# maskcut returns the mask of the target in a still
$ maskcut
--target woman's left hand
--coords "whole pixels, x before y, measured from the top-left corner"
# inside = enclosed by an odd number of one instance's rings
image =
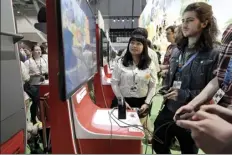
[[[140,109],[140,113],[142,113],[146,111],[149,107],[149,105],[145,103],[145,104],[142,105]]]

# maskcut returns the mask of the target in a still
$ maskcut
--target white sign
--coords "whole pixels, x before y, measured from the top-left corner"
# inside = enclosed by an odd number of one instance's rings
[[[131,37],[117,37],[116,40],[116,42],[123,42],[128,43],[130,38]]]
[[[87,93],[85,86],[83,89],[82,87],[82,90],[78,93],[77,93],[76,97],[78,105],[79,103],[80,105],[80,103]]]
[[[98,9],[98,22],[99,28],[103,30],[104,31],[105,31],[104,22],[103,16],[102,15],[100,11]]]

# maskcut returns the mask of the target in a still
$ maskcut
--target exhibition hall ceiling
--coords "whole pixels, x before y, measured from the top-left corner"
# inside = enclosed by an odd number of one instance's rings
[[[35,16],[37,15],[37,11],[36,8],[39,8],[45,5],[46,1],[45,3],[46,0],[13,0],[13,4],[15,16],[22,16],[22,14],[26,15],[27,16]]]

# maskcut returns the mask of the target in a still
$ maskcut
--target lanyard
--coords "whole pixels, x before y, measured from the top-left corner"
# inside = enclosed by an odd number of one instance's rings
[[[33,58],[34,62],[35,62],[36,66],[39,69],[40,74],[42,74],[42,63],[41,63],[41,58],[40,58],[40,64],[37,64],[36,60]],[[30,60],[29,60],[29,63],[30,63]],[[44,60],[44,61],[46,61]],[[46,62],[45,63],[46,63]]]
[[[227,68],[223,82],[223,86],[227,88],[228,88],[228,87],[232,82],[232,58],[231,58]]]
[[[198,53],[199,52],[196,53],[190,57],[186,63],[182,66],[181,62],[180,64],[182,58],[182,54],[180,55],[179,60],[179,65],[178,72],[182,72],[185,67],[186,67],[197,57]]]

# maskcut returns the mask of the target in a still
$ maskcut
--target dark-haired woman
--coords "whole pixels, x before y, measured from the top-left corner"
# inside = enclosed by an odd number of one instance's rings
[[[32,58],[31,58],[24,62],[26,66],[29,71],[30,76],[43,75],[49,74],[48,73],[48,65],[46,60],[41,56],[42,54],[41,47],[38,45],[34,45],[31,50],[32,52]]]
[[[48,48],[44,45],[43,44],[39,47],[41,48],[42,56],[41,56],[45,61],[46,59],[47,64],[48,62]]]
[[[170,154],[170,147],[173,137],[176,137],[179,141],[182,154],[198,154],[198,149],[193,140],[189,131],[178,126],[173,122],[173,118],[177,109],[178,109],[189,102],[199,94],[203,89],[214,77],[214,70],[216,69],[219,51],[219,49],[214,49],[213,42],[215,41],[218,30],[217,29],[216,23],[213,17],[212,7],[206,3],[200,2],[188,5],[183,14],[182,19],[182,28],[183,36],[177,40],[177,48],[173,50],[172,56],[170,60],[170,68],[167,76],[168,80],[166,84],[167,88],[166,89],[167,93],[164,97],[164,103],[165,105],[157,117],[154,123],[155,131],[153,138],[153,148],[157,154]]]
[[[122,97],[125,99],[127,108],[131,110],[131,107],[135,107],[140,108],[140,113],[144,113],[149,109],[151,102],[152,98],[155,94],[155,67],[150,58],[148,52],[147,39],[141,35],[135,35],[130,38],[126,53],[121,59],[119,59],[114,67],[112,75],[111,83],[113,91],[117,98]],[[141,119],[141,123],[149,130],[151,130],[149,119],[145,118]],[[145,132],[145,133],[151,141],[151,136],[149,136],[149,133]],[[145,120],[149,120],[145,124]]]

